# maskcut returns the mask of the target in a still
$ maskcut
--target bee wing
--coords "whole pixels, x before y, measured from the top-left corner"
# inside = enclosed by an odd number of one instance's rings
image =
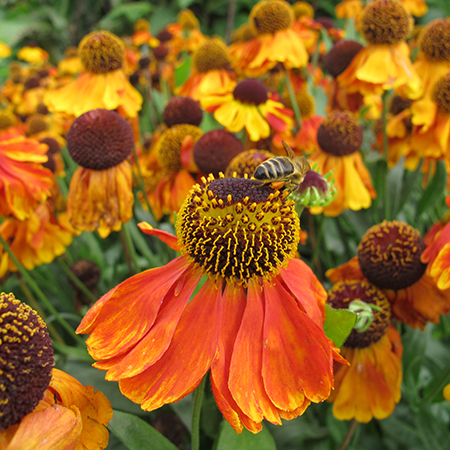
[[[289,159],[294,159],[296,156],[294,152],[290,146],[284,141],[282,141],[283,146],[287,154]]]
[[[311,167],[309,163],[305,157],[303,156],[299,157],[296,157],[296,162],[302,175],[304,175],[310,171],[311,171]]]

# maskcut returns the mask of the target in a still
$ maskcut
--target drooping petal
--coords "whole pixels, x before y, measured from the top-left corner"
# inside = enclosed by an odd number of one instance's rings
[[[227,283],[224,293],[224,300],[222,316],[222,322],[218,347],[218,356],[211,366],[211,383],[213,392],[218,406],[224,417],[232,426],[237,433],[242,432],[243,424],[246,428],[255,433],[262,429],[261,423],[256,423],[247,417],[238,406],[232,396],[228,387],[229,372],[233,349],[240,326],[246,303],[246,299],[244,291],[241,286],[233,286]]]
[[[293,411],[305,404],[305,397],[314,402],[324,401],[329,395],[333,384],[331,347],[321,325],[317,325],[311,318],[300,309],[290,294],[281,285],[276,283],[264,286],[265,305],[263,338],[264,344],[263,350],[262,373],[266,391],[274,404],[281,410]]]
[[[136,403],[140,403],[143,410],[154,410],[167,403],[176,402],[194,390],[209,369],[216,356],[217,352],[222,310],[222,287],[209,278],[200,291],[188,305],[181,317],[169,347],[162,357],[154,364],[145,371],[134,377],[119,381],[121,392]]]
[[[281,420],[277,409],[266,393],[262,376],[263,350],[264,297],[257,281],[251,280],[248,285],[247,302],[241,324],[235,343],[231,360],[228,386],[234,399],[243,412],[254,421],[259,423],[264,419],[276,424],[281,424]]]
[[[162,356],[169,346],[181,316],[191,296],[199,281],[201,274],[192,269],[185,272],[176,282],[165,296],[157,317],[150,331],[138,342],[134,348],[125,355],[122,360],[109,369],[105,377],[108,380],[119,380],[125,378],[129,378],[142,372],[153,364]]]
[[[327,293],[310,268],[304,262],[296,258],[292,258],[285,269],[280,269],[280,276],[286,284],[288,290],[292,292],[296,300],[304,311],[317,325],[322,326],[325,315],[325,304],[327,297]]]
[[[99,301],[87,314],[77,329],[77,333],[91,333],[86,342],[90,353],[97,360],[109,359],[126,351],[142,339],[152,326],[165,296],[172,286],[190,266],[184,257],[179,257],[162,267],[148,270],[129,278],[104,296]],[[118,328],[121,332],[117,333]]]

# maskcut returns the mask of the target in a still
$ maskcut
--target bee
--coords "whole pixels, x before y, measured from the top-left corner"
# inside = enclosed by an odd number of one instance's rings
[[[274,189],[280,189],[284,187],[289,193],[295,191],[303,180],[305,175],[312,169],[304,156],[297,157],[289,145],[281,141],[288,156],[277,156],[267,160],[260,164],[254,171],[253,178],[262,181],[262,185],[269,185]]]

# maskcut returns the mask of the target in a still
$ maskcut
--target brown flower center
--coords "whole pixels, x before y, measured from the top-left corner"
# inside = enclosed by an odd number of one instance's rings
[[[240,140],[228,131],[221,129],[216,130],[212,130],[204,134],[196,143],[194,149],[194,160],[200,170],[205,174],[212,174],[218,177],[220,172],[224,173],[228,165],[234,157],[243,151],[244,147]]]
[[[71,156],[76,163],[85,168],[93,170],[104,170],[118,165],[126,159],[130,154],[134,145],[134,137],[132,129],[129,123],[116,112],[103,109],[96,109],[83,114],[74,121],[67,136],[67,147]]]
[[[242,103],[248,104],[259,105],[265,103],[268,99],[268,91],[266,87],[259,80],[253,79],[245,79],[236,85],[234,89],[233,94],[234,98]]]
[[[391,100],[390,103],[389,108],[389,112],[394,115],[396,115],[407,109],[411,107],[412,101],[399,95],[394,95]]]
[[[342,111],[334,111],[324,118],[318,130],[317,137],[317,141],[321,149],[325,152],[337,156],[345,156],[353,153],[359,150],[362,144],[363,138],[363,130],[355,116],[350,113]]]
[[[253,26],[258,35],[277,32],[291,27],[294,17],[294,13],[291,6],[286,2],[281,0],[277,1],[267,0],[262,0],[255,5],[251,11],[249,21]]]
[[[444,61],[450,61],[450,22],[446,19],[435,19],[428,24],[423,31],[420,40],[420,48],[427,58],[433,61],[439,62]]]
[[[314,18],[314,9],[311,5],[311,4],[305,1],[299,1],[295,3],[292,6],[296,20],[302,17]]]
[[[16,123],[16,117],[13,112],[12,112],[8,110],[0,110],[0,130],[2,130],[8,128],[12,126]]]
[[[340,282],[334,285],[328,293],[328,302],[334,309],[348,309],[351,303],[355,301],[360,301],[370,305],[375,305],[382,310],[373,309],[373,320],[368,329],[364,332],[352,331],[344,344],[345,347],[356,348],[365,348],[376,342],[385,334],[386,330],[390,323],[391,311],[389,300],[382,291],[373,285],[365,281],[350,281],[346,282]]]
[[[183,30],[190,30],[199,29],[199,22],[198,20],[192,11],[188,9],[184,9],[178,13],[178,23]]]
[[[42,319],[27,305],[16,299],[13,294],[0,293],[0,331],[1,335],[0,346],[0,389],[1,393],[0,410],[0,431],[19,423],[23,417],[31,412],[43,397],[45,391],[50,383],[53,364],[53,354],[52,343],[48,334],[46,326]]]
[[[105,73],[116,70],[121,68],[124,60],[124,46],[121,40],[113,34],[107,31],[94,31],[83,38],[79,45],[79,54],[82,62],[87,71],[95,74]]]
[[[194,186],[180,210],[176,227],[182,254],[188,257],[211,276],[224,278],[229,281],[246,285],[251,278],[260,277],[269,280],[279,273],[279,268],[284,268],[295,254],[299,240],[299,220],[294,207],[294,202],[286,198],[287,194],[261,185],[256,181],[243,178],[221,178],[216,180],[210,176],[207,180],[203,178],[203,184]]]
[[[399,2],[392,0],[376,0],[366,5],[363,11],[360,22],[360,30],[367,41],[371,44],[376,44],[381,45],[385,44],[389,45],[396,44],[406,39],[410,32],[412,24],[412,19],[403,6]]]
[[[173,97],[167,104],[163,113],[163,122],[169,127],[180,124],[187,124],[199,126],[203,118],[203,113],[198,102],[188,97]]]
[[[324,64],[327,71],[335,78],[341,74],[349,65],[358,52],[363,48],[363,45],[358,42],[350,40],[343,40],[336,43],[324,58]]]
[[[418,230],[405,223],[394,221],[385,221],[370,228],[361,239],[357,253],[359,264],[364,275],[369,281],[380,288],[397,290],[406,288],[417,282],[421,278],[427,266],[420,261],[420,257],[426,246]]]
[[[194,66],[199,73],[206,73],[215,70],[221,70],[228,69],[230,61],[229,60],[227,50],[224,44],[218,39],[211,39],[200,46],[194,54],[193,61]]]
[[[300,90],[295,93],[295,97],[299,108],[301,117],[304,118],[308,118],[313,116],[315,112],[315,101],[313,97],[305,90]],[[292,102],[290,97],[291,96],[287,95],[283,97],[287,107],[292,109]]]
[[[438,105],[438,109],[445,114],[450,114],[450,72],[448,74],[440,78],[435,84],[432,95],[433,99],[436,103]]]

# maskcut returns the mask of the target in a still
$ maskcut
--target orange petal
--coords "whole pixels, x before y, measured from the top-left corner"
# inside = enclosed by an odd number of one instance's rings
[[[234,347],[230,365],[230,375],[228,385],[234,399],[243,412],[254,421],[258,423],[265,419],[273,423],[281,425],[281,420],[277,409],[266,393],[262,376],[264,301],[261,289],[256,280],[251,280],[248,287],[247,298],[247,303]]]
[[[146,222],[142,222],[137,225],[141,231],[149,235],[154,235],[158,237],[162,241],[167,244],[170,248],[176,251],[180,251],[178,243],[178,239],[176,236],[164,231],[157,229],[153,228],[151,225]]]
[[[225,419],[228,421],[237,433],[242,433],[243,423],[246,428],[255,433],[262,429],[261,423],[256,423],[247,417],[238,406],[232,396],[228,387],[229,369],[236,337],[238,333],[246,303],[246,298],[242,286],[234,287],[227,283],[224,295],[224,300],[222,316],[222,322],[218,347],[218,356],[211,367],[211,382],[212,388],[216,402]]]
[[[189,303],[181,317],[169,347],[162,357],[148,369],[134,377],[119,381],[121,392],[136,403],[140,403],[143,410],[154,410],[167,403],[175,402],[187,395],[196,388],[216,357],[221,320],[222,302],[222,287],[209,278],[197,295]]]
[[[331,348],[323,329],[311,320],[298,306],[290,294],[280,284],[264,285],[265,306],[263,340],[264,342],[262,372],[266,391],[273,402],[279,409],[291,411],[303,406],[305,396],[313,402],[319,402],[325,400],[329,395],[333,384]]]
[[[109,370],[105,377],[108,380],[118,380],[131,377],[137,375],[155,363],[162,356],[169,346],[181,316],[199,281],[200,277],[200,273],[196,272],[192,269],[183,274],[165,296],[157,317],[151,329],[132,350],[113,367]]]
[[[301,260],[295,258],[290,260],[286,269],[280,269],[280,276],[286,284],[288,289],[292,293],[304,312],[318,325],[322,326],[325,315],[325,309],[324,305],[327,298],[326,291],[317,279],[311,269]]]
[[[5,450],[73,450],[77,446],[82,429],[82,423],[80,412],[77,407],[69,408],[58,405],[51,406],[31,413],[25,416],[18,426],[14,426],[9,428],[0,434],[0,449]]]
[[[87,332],[91,333],[86,342],[91,355],[95,360],[109,359],[126,351],[142,339],[152,326],[166,294],[179,278],[189,267],[189,264],[184,257],[178,257],[165,266],[145,271],[126,280],[98,301],[101,302],[100,309],[94,306],[95,311],[90,316],[90,310],[77,329],[78,333]],[[120,334],[116,331],[120,329]]]

